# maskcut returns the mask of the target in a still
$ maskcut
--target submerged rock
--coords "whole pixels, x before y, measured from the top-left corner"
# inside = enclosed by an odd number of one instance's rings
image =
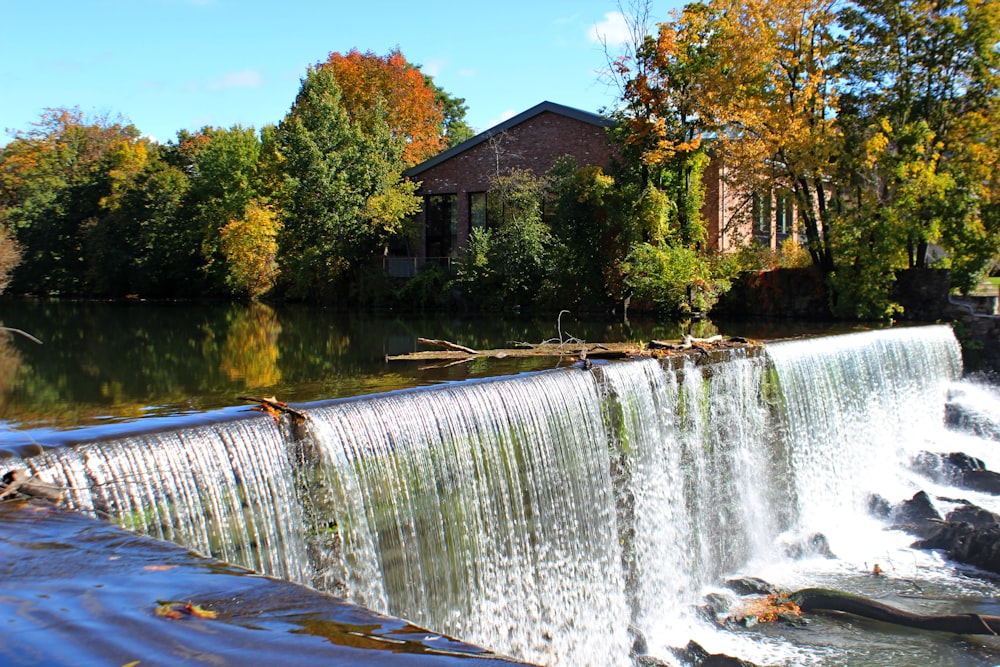
[[[892,506],[890,502],[879,494],[873,493],[868,496],[868,504],[867,506],[869,514],[879,519],[888,520],[892,513]]]
[[[794,559],[799,559],[817,556],[828,559],[832,559],[836,558],[831,549],[827,537],[821,533],[814,533],[784,545],[783,548],[786,557]]]
[[[674,649],[674,655],[687,667],[758,667],[754,663],[724,654],[711,654],[696,642],[690,641],[684,649]]]

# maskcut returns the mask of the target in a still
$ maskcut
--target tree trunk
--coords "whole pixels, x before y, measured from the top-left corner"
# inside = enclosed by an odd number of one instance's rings
[[[1000,633],[1000,617],[974,614],[940,615],[925,615],[908,612],[888,605],[851,594],[833,590],[812,588],[800,590],[788,596],[803,611],[837,611],[884,622],[918,629],[962,634],[993,635]]]

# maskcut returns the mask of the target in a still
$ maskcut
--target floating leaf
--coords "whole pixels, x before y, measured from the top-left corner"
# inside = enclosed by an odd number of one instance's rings
[[[178,566],[174,565],[168,565],[162,564],[160,565],[146,565],[143,569],[147,571],[165,571],[174,569]]]
[[[192,617],[197,618],[214,619],[218,617],[218,612],[204,608],[202,606],[190,603],[169,602],[167,603],[161,603],[156,610],[156,615],[173,620],[178,620]]]

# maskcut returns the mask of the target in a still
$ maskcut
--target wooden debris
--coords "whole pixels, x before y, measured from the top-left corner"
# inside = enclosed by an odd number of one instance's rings
[[[478,355],[480,352],[471,348],[466,347],[449,341],[423,338],[418,338],[417,341],[420,344],[428,345],[454,351],[463,352],[473,355]]]
[[[44,344],[41,340],[34,336],[29,333],[17,328],[2,326],[0,326],[0,331],[5,331],[13,333],[18,334],[38,344]]]
[[[35,498],[55,503],[62,501],[62,489],[40,480],[37,476],[33,476],[28,470],[22,468],[6,472],[0,481],[0,499],[21,497]]]
[[[280,414],[288,414],[295,418],[298,422],[303,422],[307,419],[307,415],[303,412],[292,408],[287,404],[277,400],[274,396],[265,398],[260,397],[240,396],[239,399],[260,404],[252,409],[268,413],[277,421]]]
[[[172,620],[179,620],[191,618],[212,619],[218,618],[218,612],[209,609],[200,605],[187,602],[161,602],[156,608],[155,613],[157,616]]]
[[[427,350],[399,355],[389,355],[385,356],[386,362],[402,361],[444,362],[453,365],[481,358],[511,358],[550,357],[573,361],[614,360],[657,357],[679,353],[695,353],[704,355],[711,351],[736,347],[759,346],[757,342],[743,338],[724,339],[720,336],[701,338],[685,336],[683,340],[674,342],[652,340],[648,344],[636,343],[588,343],[580,341],[564,342],[546,342],[535,344],[520,342],[511,342],[512,347],[504,349],[476,350],[445,341],[418,338],[418,342],[441,348],[437,350]],[[441,366],[426,366],[430,368]]]
[[[1000,617],[973,613],[944,615],[928,615],[913,613],[873,600],[840,591],[813,588],[800,590],[787,595],[803,611],[834,612],[844,613],[911,628],[959,634],[988,635],[1000,635]]]

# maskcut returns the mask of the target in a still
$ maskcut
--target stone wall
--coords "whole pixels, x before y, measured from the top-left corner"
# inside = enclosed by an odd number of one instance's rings
[[[962,347],[966,372],[985,371],[1000,373],[1000,317],[984,311],[981,303],[974,297],[965,298],[951,295],[950,273],[946,270],[912,269],[898,272],[893,297],[905,309],[896,319],[903,322],[950,322]],[[826,288],[821,273],[812,268],[746,272],[736,280],[731,291],[723,296],[712,315],[735,317],[760,317],[807,320],[832,320],[828,307]]]
[[[752,271],[741,274],[733,283],[731,290],[723,296],[712,311],[712,316],[741,317],[760,317],[807,320],[826,320],[831,319],[823,276],[819,270],[814,268],[799,269],[778,269],[766,271]]]

